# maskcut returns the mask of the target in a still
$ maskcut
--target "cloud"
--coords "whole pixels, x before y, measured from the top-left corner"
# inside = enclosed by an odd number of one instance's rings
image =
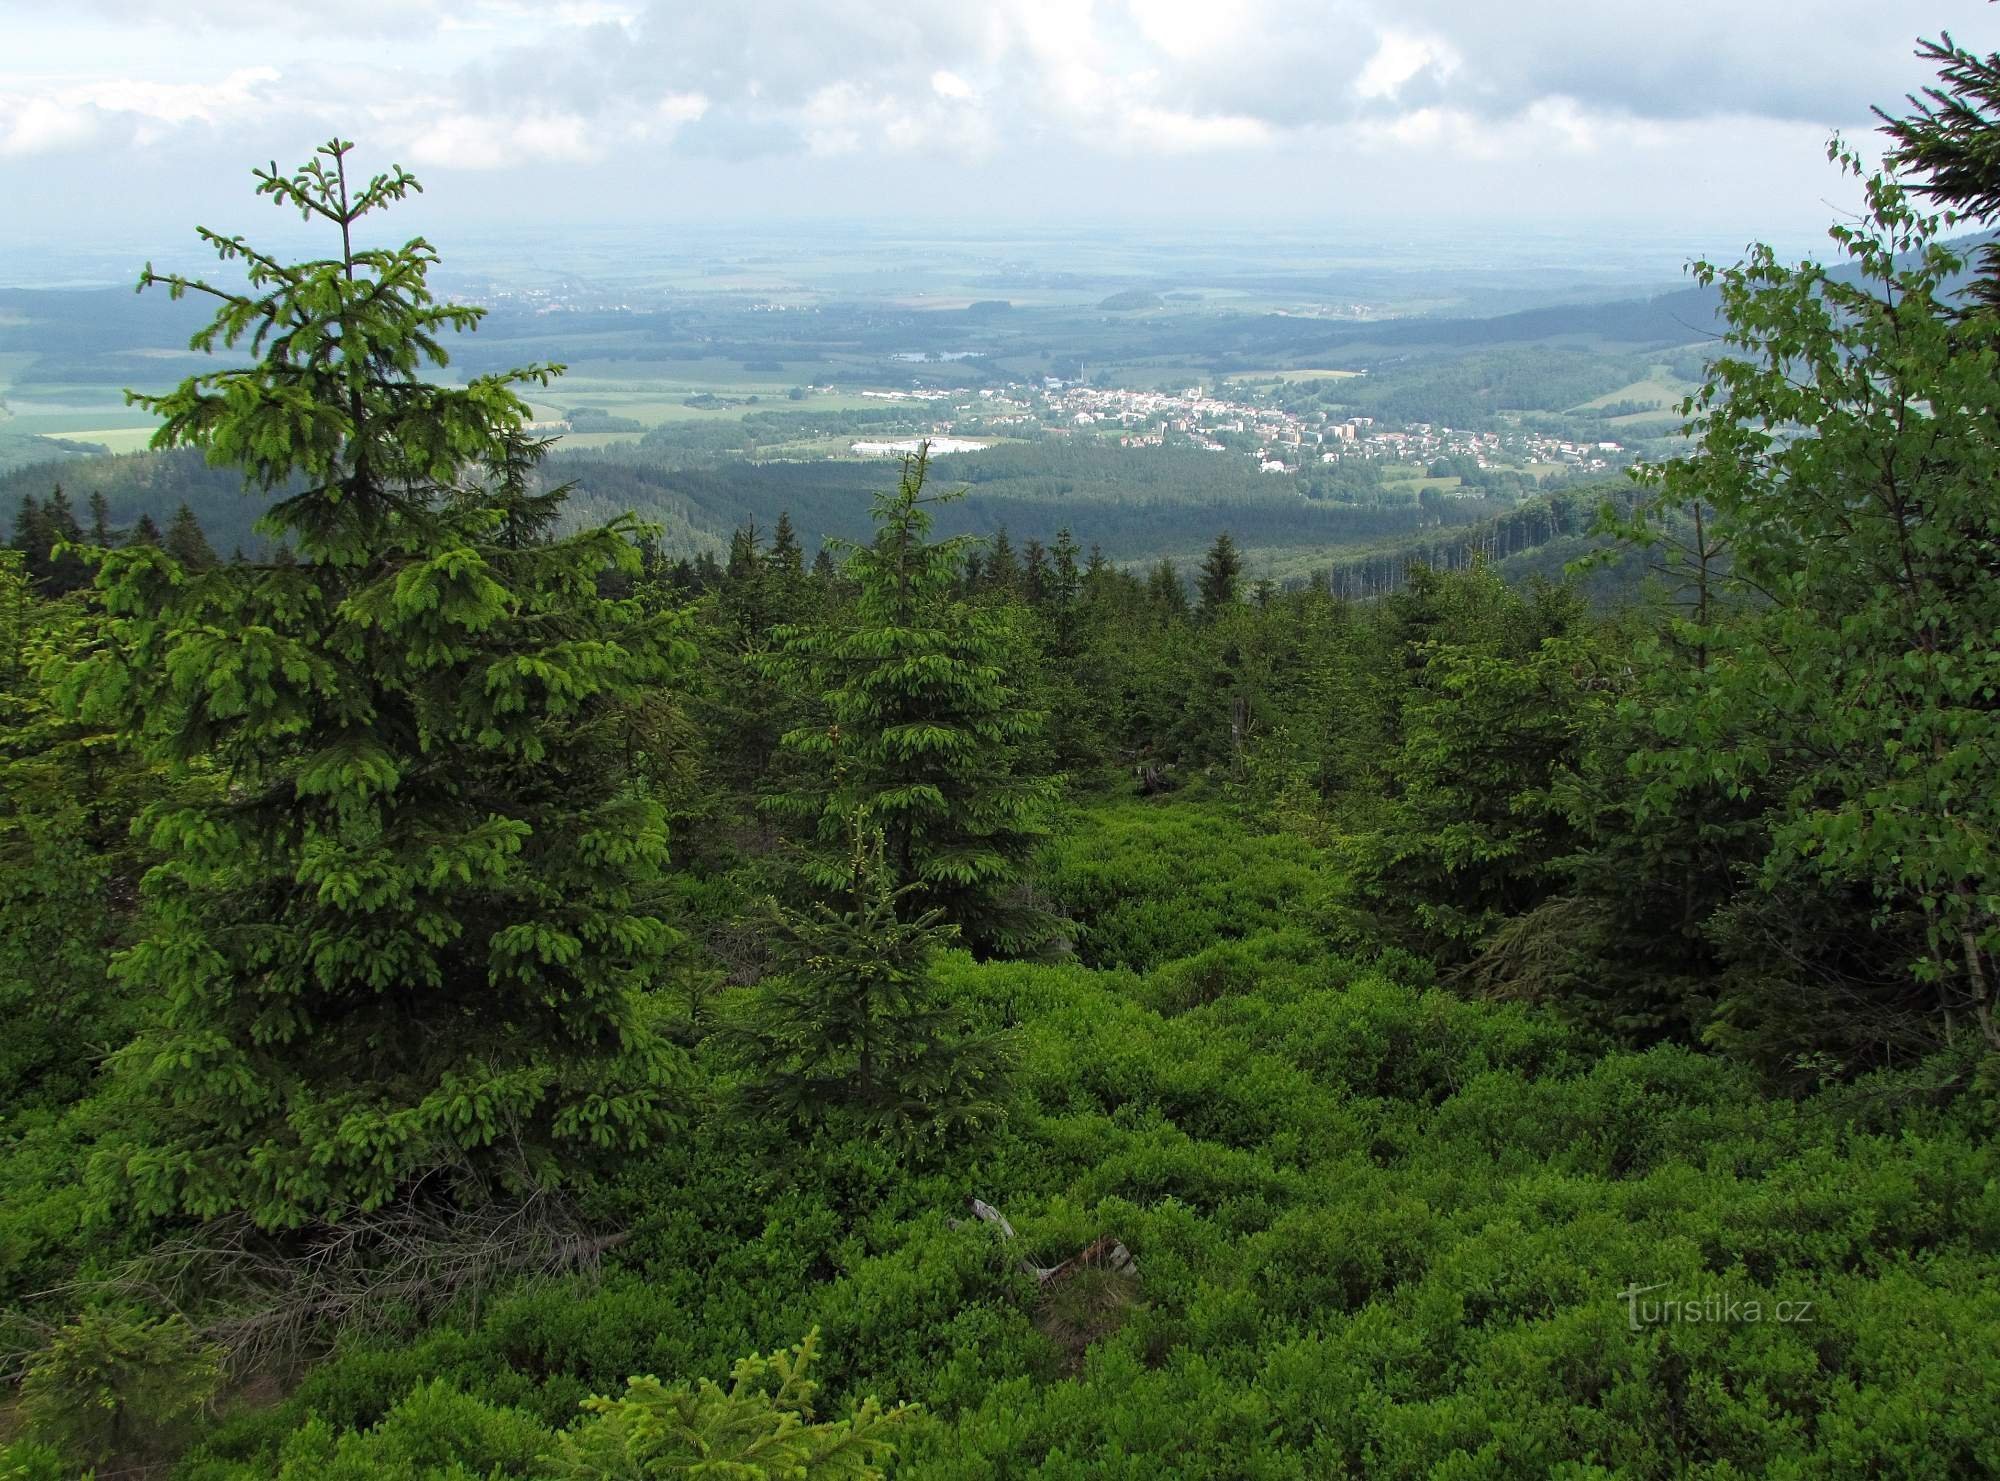
[[[957,74],[945,69],[938,69],[932,73],[930,81],[932,90],[939,97],[963,101],[970,101],[974,95],[971,85]]]
[[[1086,153],[1270,148],[1348,128],[1381,138],[1383,123],[1440,109],[1573,143],[1603,117],[1670,121],[1729,116],[1834,126],[1864,121],[1869,102],[1895,98],[1908,83],[1909,24],[1870,0],[1821,0],[1807,35],[1789,8],[1747,0],[1685,0],[1670,12],[1593,0],[1548,0],[1531,11],[1464,0],[998,0],[975,7],[939,7],[910,0],[745,0],[732,8],[653,0],[610,25],[576,27],[559,40],[491,58],[468,70],[469,85],[557,110],[592,111],[623,93],[665,85],[712,99],[704,133],[732,139],[737,152],[844,153],[877,145],[904,148],[936,99],[985,114],[981,128],[958,123],[927,135],[932,152],[979,151],[996,137],[1053,141]]]
[[[1394,99],[1407,83],[1425,70],[1435,68],[1444,76],[1456,69],[1457,59],[1453,54],[1433,41],[1395,31],[1385,31],[1381,36],[1377,49],[1354,82],[1355,97],[1363,100]]]
[[[1807,23],[1779,0],[1685,0],[1670,9],[1596,0],[1542,0],[1532,7],[1454,0],[1002,0],[946,7],[922,0],[442,0],[351,0],[339,7],[278,7],[259,0],[71,0],[11,30],[9,75],[0,79],[0,157],[77,165],[80,188],[114,192],[136,150],[232,165],[291,153],[338,129],[370,151],[435,173],[557,166],[630,204],[629,180],[699,180],[709,192],[752,203],[853,199],[907,168],[980,177],[964,198],[979,209],[1034,211],[1145,203],[1379,198],[1384,212],[1412,199],[1442,210],[1475,199],[1546,199],[1544,163],[1599,170],[1590,189],[1702,208],[1768,148],[1796,178],[1828,128],[1867,126],[1867,108],[1929,80],[1910,56],[1913,22],[1877,0],[1820,0]],[[1973,0],[1935,0],[1930,20],[1981,51],[2000,45],[2000,14]],[[1668,180],[1602,164],[1623,152]],[[705,203],[670,188],[659,199]]]
[[[211,125],[269,111],[272,104],[271,88],[282,74],[266,65],[235,70],[213,82],[170,82],[114,77],[55,86],[39,91],[0,92],[0,155],[22,156],[76,149],[97,142],[143,147],[186,125]]]
[[[1684,0],[1670,11],[1590,0],[1546,0],[1529,10],[1468,0],[996,0],[944,8],[918,0],[740,0],[734,7],[656,0],[353,0],[336,9],[271,7],[259,0],[184,0],[170,11],[147,0],[77,0],[67,24],[79,28],[73,55],[88,55],[87,26],[191,28],[205,56],[244,55],[221,78],[116,77],[0,98],[10,150],[75,147],[99,133],[87,107],[163,130],[270,112],[257,87],[286,76],[293,112],[323,116],[423,97],[434,113],[409,133],[424,157],[443,165],[503,158],[526,146],[540,159],[589,156],[666,96],[703,99],[700,112],[635,135],[653,143],[686,133],[688,148],[732,157],[881,147],[981,154],[1003,138],[1053,141],[1089,153],[1268,148],[1350,127],[1381,138],[1383,123],[1440,109],[1508,125],[1541,122],[1559,136],[1597,115],[1673,121],[1729,115],[1850,126],[1908,85],[1909,22],[1871,0],[1821,0],[1806,31],[1791,8],[1752,0]],[[297,56],[273,52],[270,36],[288,36]],[[394,28],[399,45],[387,51],[376,38]],[[338,42],[317,39],[337,19]]]
[[[0,102],[0,157],[19,157],[79,147],[93,140],[99,129],[97,110],[86,105],[66,104],[51,98],[28,98],[10,107]]]

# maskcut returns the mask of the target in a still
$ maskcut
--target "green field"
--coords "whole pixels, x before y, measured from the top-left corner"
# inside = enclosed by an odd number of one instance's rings
[[[1648,375],[1627,385],[1582,403],[1572,410],[1587,411],[1624,402],[1660,402],[1664,411],[1639,413],[1613,419],[1615,422],[1656,419],[1664,413],[1674,413],[1683,398],[1698,389],[1695,383],[1674,378],[1665,366],[1652,366]]]

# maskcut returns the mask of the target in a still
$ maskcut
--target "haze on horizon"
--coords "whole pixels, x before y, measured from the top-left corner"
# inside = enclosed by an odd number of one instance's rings
[[[506,228],[891,218],[950,227],[977,220],[1027,228],[1094,222],[1230,226],[1312,221],[1436,231],[1731,232],[1775,241],[1816,239],[1830,215],[1853,204],[1824,157],[1832,131],[1869,146],[1870,104],[1892,105],[1929,78],[1911,54],[1914,38],[1946,30],[1977,51],[2000,45],[2000,15],[1976,0],[1935,0],[1918,8],[1829,0],[1804,20],[1792,4],[1695,0],[1671,10],[1570,0],[1501,7],[1463,1],[1004,0],[956,8],[892,0],[750,0],[726,7],[657,0],[357,0],[325,15],[242,0],[78,0],[12,18],[0,78],[0,244],[37,254],[132,243],[184,243],[193,220],[251,229],[247,170],[260,161],[294,162],[334,131],[355,140],[367,168],[405,163],[429,189],[416,227],[437,236]]]

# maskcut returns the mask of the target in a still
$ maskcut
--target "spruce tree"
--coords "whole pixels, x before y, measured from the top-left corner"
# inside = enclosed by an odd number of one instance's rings
[[[42,590],[46,595],[59,596],[78,590],[89,582],[89,570],[76,550],[60,550],[64,546],[80,545],[86,537],[65,491],[58,484],[42,509],[38,537],[48,542],[43,551],[43,561],[38,573]]]
[[[163,544],[163,534],[150,514],[141,513],[125,543],[129,545],[145,545],[158,548]]]
[[[773,533],[770,557],[772,566],[794,578],[803,575],[803,565],[801,549],[787,511],[781,511]]]
[[[492,542],[510,550],[546,543],[558,522],[562,507],[573,487],[570,483],[546,489],[538,487],[538,468],[554,439],[537,439],[518,427],[497,427],[498,442],[488,479],[458,493],[457,499],[489,507],[498,519]]]
[[[780,577],[761,547],[754,521],[733,532],[729,558],[714,606],[715,636],[705,647],[710,654],[709,679],[698,711],[710,733],[709,753],[713,777],[738,799],[746,799],[765,775],[789,721],[785,697],[761,659],[770,649]]]
[[[1048,552],[1038,539],[1030,539],[1025,546],[1022,570],[1022,593],[1029,604],[1039,608],[1048,601],[1052,584]]]
[[[1020,565],[1005,527],[1001,526],[996,530],[987,553],[983,579],[986,589],[1010,595],[1019,589],[1021,581]]]
[[[1051,922],[1019,898],[1020,867],[1047,829],[1056,783],[1032,770],[1028,758],[1047,717],[1023,700],[1026,645],[1009,611],[963,600],[960,568],[972,536],[931,541],[932,508],[955,494],[926,493],[927,456],[907,457],[898,489],[874,501],[875,540],[852,550],[845,571],[859,588],[851,610],[832,622],[781,628],[772,667],[814,719],[785,734],[785,749],[812,764],[793,788],[768,798],[768,806],[794,822],[809,850],[804,877],[822,890],[844,888],[850,876],[847,832],[856,813],[884,835],[892,887],[917,886],[913,899],[922,909],[941,908],[977,950],[1007,952],[1027,950],[1049,937]]]
[[[112,527],[108,500],[101,491],[92,491],[88,502],[91,518],[89,537],[91,544],[100,548],[112,547],[121,542],[124,533]]]
[[[334,235],[333,256],[289,264],[207,229],[200,236],[249,278],[243,291],[146,269],[140,284],[213,297],[218,311],[193,348],[248,348],[254,362],[190,378],[168,394],[136,398],[163,419],[156,446],[197,446],[260,489],[300,488],[269,507],[260,527],[290,558],[185,575],[171,557],[140,541],[102,558],[108,641],[64,686],[78,712],[118,717],[147,755],[214,783],[150,810],[143,823],[162,861],[147,878],[143,934],[115,968],[158,1018],[114,1060],[113,1121],[88,1170],[97,1207],[147,1215],[247,1213],[262,1226],[292,1226],[448,1186],[465,1198],[547,1181],[577,1158],[644,1144],[673,1125],[677,1055],[654,1034],[641,990],[674,937],[652,903],[667,851],[662,811],[635,779],[627,706],[690,660],[681,618],[600,596],[599,578],[639,564],[629,520],[543,544],[509,539],[503,487],[528,409],[515,387],[548,382],[561,367],[539,366],[442,385],[443,335],[476,326],[483,310],[434,300],[425,278],[437,255],[421,238],[394,249],[353,246],[355,224],[419,188],[399,167],[357,186],[338,139],[293,174],[257,170],[258,192]]]
[[[30,583],[39,584],[47,575],[49,551],[53,543],[46,512],[41,502],[31,494],[24,494],[12,524],[10,546],[23,557],[23,575]]]
[[[1211,616],[1236,602],[1242,567],[1241,558],[1229,533],[1219,534],[1203,561],[1198,583],[1201,613]]]
[[[891,1136],[976,1130],[998,1118],[1007,1065],[1002,1041],[971,1033],[931,980],[930,959],[957,934],[940,909],[915,907],[916,885],[894,888],[884,857],[884,835],[851,822],[843,885],[802,910],[773,906],[771,940],[776,970],[759,984],[725,1037],[750,1075],[740,1094],[751,1113],[800,1126],[831,1122]]]
[[[1106,697],[1101,668],[1087,660],[1082,596],[1083,576],[1076,559],[1080,551],[1067,527],[1060,528],[1049,559],[1045,601],[1042,608],[1048,662],[1041,669],[1043,701],[1050,714],[1049,737],[1053,757],[1065,771],[1079,771],[1096,765],[1102,758],[1101,735]]]
[[[1071,537],[1068,527],[1059,530],[1050,562],[1046,604],[1052,655],[1066,663],[1074,660],[1081,647],[1081,605],[1083,578],[1076,559],[1079,549]]]
[[[754,519],[734,531],[719,593],[718,607],[726,625],[734,629],[744,642],[753,644],[761,640],[768,623],[766,565]]]
[[[2000,211],[2000,53],[1980,56],[1955,43],[1948,32],[1935,41],[1918,42],[1918,59],[1938,65],[1940,83],[1909,99],[1910,112],[1898,118],[1879,108],[1874,110],[1892,144],[1884,163],[1911,176],[1910,189],[1953,213],[1958,221],[1987,223]],[[1976,250],[1979,269],[1968,286],[1967,297],[1987,317],[2000,310],[2000,242],[1988,237]]]
[[[770,618],[779,623],[796,621],[801,616],[805,592],[805,568],[801,546],[787,512],[781,512],[774,530],[767,561],[769,574],[767,601]]]
[[[186,570],[194,572],[206,571],[218,564],[216,555],[190,506],[183,502],[178,508],[165,536],[164,550]]]

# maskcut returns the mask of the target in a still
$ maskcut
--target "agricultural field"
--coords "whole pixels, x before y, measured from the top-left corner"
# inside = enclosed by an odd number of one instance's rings
[[[1586,412],[1622,405],[1632,405],[1647,409],[1628,412],[1607,418],[1607,425],[1631,425],[1676,418],[1682,400],[1700,388],[1697,382],[1675,376],[1668,365],[1649,366],[1646,375],[1624,386],[1579,404],[1573,411]]]

